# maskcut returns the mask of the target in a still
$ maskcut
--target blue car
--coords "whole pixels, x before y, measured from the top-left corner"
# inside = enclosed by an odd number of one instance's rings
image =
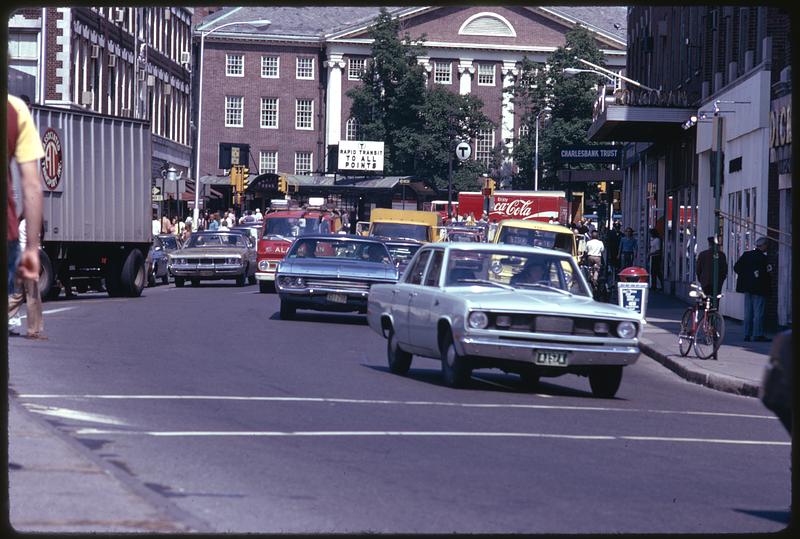
[[[154,236],[153,242],[149,250],[146,261],[148,280],[148,286],[154,287],[159,279],[162,284],[168,284],[169,280],[168,263],[168,254],[179,249],[177,239],[174,235],[168,234]]]

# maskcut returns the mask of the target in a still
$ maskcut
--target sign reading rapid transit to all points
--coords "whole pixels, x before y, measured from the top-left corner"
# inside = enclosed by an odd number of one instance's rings
[[[338,149],[338,170],[384,171],[384,142],[372,141],[340,141]]]
[[[562,163],[610,163],[619,164],[621,146],[568,146],[560,148],[559,152],[559,156]]]
[[[456,148],[456,155],[459,160],[464,161],[470,157],[471,153],[471,149],[470,145],[466,142],[460,142]]]

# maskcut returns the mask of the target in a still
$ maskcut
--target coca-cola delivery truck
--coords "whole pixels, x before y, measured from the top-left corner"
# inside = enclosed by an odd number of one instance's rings
[[[572,211],[569,205],[564,191],[495,191],[494,195],[490,197],[490,210],[488,216],[489,222],[496,222],[507,219],[535,220],[545,222],[553,221],[565,224],[581,216],[582,200],[582,194],[573,192]],[[458,198],[458,214],[466,219],[471,215],[476,219],[480,218],[484,210],[486,197],[479,192],[460,192]]]
[[[152,199],[151,192],[151,135],[149,122],[47,106],[31,106],[31,113],[42,140],[45,153],[42,163],[43,219],[40,289],[43,297],[56,297],[60,290],[57,279],[69,282],[79,290],[104,280],[109,296],[140,296],[146,280],[145,259],[152,241],[151,212]]]

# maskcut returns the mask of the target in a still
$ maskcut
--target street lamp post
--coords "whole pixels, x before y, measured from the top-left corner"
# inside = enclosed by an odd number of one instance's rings
[[[541,114],[546,112],[550,112],[553,110],[549,107],[545,107],[535,116],[535,145],[534,186],[534,190],[538,192],[539,161],[539,118]]]
[[[448,204],[447,206],[448,222],[452,222],[452,176],[453,168],[452,164],[453,154],[455,150],[454,145],[455,136],[456,132],[452,116],[448,120]]]
[[[246,21],[240,22],[236,21],[223,24],[205,32],[200,32],[200,48],[198,90],[198,106],[197,123],[196,146],[196,163],[194,175],[195,177],[195,203],[193,213],[193,227],[197,227],[199,223],[200,183],[200,155],[201,149],[200,144],[201,140],[203,96],[203,70],[204,40],[206,36],[225,27],[237,25],[254,27],[260,29],[271,24],[271,21],[264,19],[260,20]]]

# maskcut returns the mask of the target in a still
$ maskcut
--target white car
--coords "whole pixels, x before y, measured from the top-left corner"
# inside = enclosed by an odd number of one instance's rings
[[[572,374],[588,376],[593,395],[612,398],[620,387],[623,367],[634,363],[639,356],[638,341],[644,322],[637,313],[618,306],[595,301],[586,281],[570,254],[544,248],[474,243],[438,243],[425,245],[417,252],[399,281],[393,285],[375,285],[370,290],[368,301],[368,323],[373,330],[388,339],[387,352],[390,371],[404,375],[410,368],[413,354],[440,359],[445,383],[452,387],[465,386],[473,369],[490,367],[519,374],[527,387],[535,387],[540,378]]]

